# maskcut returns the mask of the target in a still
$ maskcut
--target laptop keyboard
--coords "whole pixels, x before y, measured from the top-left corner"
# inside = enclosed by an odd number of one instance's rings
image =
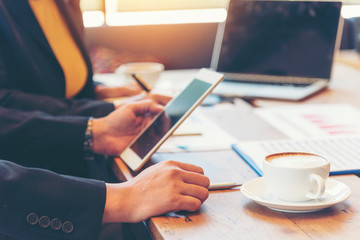
[[[276,76],[266,75],[258,75],[244,74],[240,75],[235,73],[227,73],[226,72],[224,81],[229,81],[246,83],[268,85],[285,85],[290,86],[305,87],[310,85],[314,83],[314,82],[318,80],[313,78],[293,77]]]
[[[238,79],[234,80],[234,79],[225,78],[224,81],[238,82],[245,83],[253,84],[270,85],[287,86],[302,87],[306,87],[313,83],[312,82],[306,83],[300,83],[285,81],[279,81],[275,82],[271,81],[253,80]]]

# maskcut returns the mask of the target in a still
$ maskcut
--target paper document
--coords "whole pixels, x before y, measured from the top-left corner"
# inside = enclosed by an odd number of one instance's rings
[[[173,137],[176,136],[199,136],[203,134],[203,130],[199,121],[196,121],[189,118],[191,120],[186,120],[178,127],[172,135]]]
[[[175,152],[198,151],[230,150],[233,143],[238,141],[236,139],[227,133],[222,129],[206,117],[199,112],[196,111],[188,117],[184,122],[174,133],[169,139],[167,139],[157,152]]]
[[[296,106],[292,105],[288,106],[260,108],[254,110],[255,113],[267,122],[290,138],[297,139],[302,139],[339,136],[360,136],[360,111],[351,105],[345,104],[303,104]]]
[[[262,175],[263,160],[268,154],[283,152],[308,152],[322,155],[326,157],[330,160],[330,170],[332,175],[338,174],[355,173],[360,173],[360,136],[351,136],[347,137],[337,137],[301,140],[290,140],[268,141],[258,141],[240,142],[233,145],[233,149],[260,175]]]

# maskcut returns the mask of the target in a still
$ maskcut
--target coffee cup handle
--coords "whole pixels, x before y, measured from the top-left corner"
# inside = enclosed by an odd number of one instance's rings
[[[325,180],[321,177],[320,176],[315,174],[311,174],[310,176],[310,180],[311,182],[315,182],[317,186],[317,189],[316,193],[314,193],[310,192],[306,194],[306,197],[310,199],[317,199],[321,197],[324,194],[325,190]]]

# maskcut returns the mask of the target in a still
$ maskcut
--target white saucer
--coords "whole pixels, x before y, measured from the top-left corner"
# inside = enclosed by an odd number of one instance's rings
[[[249,181],[242,185],[241,190],[244,195],[249,198],[261,205],[265,206],[271,209],[279,211],[288,212],[301,213],[317,211],[331,206],[341,202],[349,198],[351,194],[351,189],[346,185],[334,179],[329,178],[327,181],[325,193],[323,197],[319,199],[315,200],[311,200],[302,202],[291,202],[278,199],[275,195],[268,190],[268,186],[266,180],[262,177],[260,177]]]

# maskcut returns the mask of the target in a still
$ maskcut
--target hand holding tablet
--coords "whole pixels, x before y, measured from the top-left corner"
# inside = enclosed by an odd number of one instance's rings
[[[157,115],[140,133],[121,154],[120,156],[125,163],[134,171],[139,170],[150,158],[155,152],[165,141],[180,125],[191,113],[211,92],[223,79],[223,75],[207,69],[201,69],[196,76],[187,86],[187,87],[165,106],[164,110]]]

